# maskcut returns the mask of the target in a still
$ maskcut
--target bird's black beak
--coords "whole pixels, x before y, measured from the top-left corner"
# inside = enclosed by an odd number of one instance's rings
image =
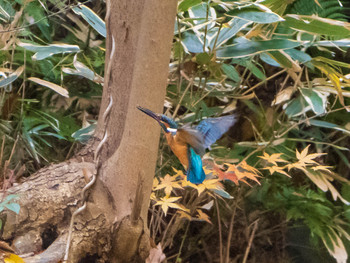
[[[159,123],[160,121],[160,115],[157,114],[148,109],[144,108],[140,106],[137,106],[137,108],[141,111],[154,119]]]

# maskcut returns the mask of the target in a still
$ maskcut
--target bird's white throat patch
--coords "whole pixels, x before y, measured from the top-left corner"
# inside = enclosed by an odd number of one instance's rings
[[[176,134],[177,130],[178,129],[172,128],[167,128],[167,131],[173,133],[171,134]]]

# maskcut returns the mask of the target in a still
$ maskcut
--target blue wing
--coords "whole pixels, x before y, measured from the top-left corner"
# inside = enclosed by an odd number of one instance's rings
[[[237,120],[235,115],[228,115],[230,116],[226,116],[215,118],[209,118],[201,121],[196,128],[203,136],[204,147],[207,148],[219,139],[225,133],[229,130],[229,129],[236,121]]]
[[[202,183],[204,180],[206,176],[202,167],[202,163],[201,156],[197,154],[196,153],[192,147],[189,147],[189,152],[188,152],[190,163],[189,161],[189,166],[187,172],[187,180],[188,180],[193,183],[198,184]]]

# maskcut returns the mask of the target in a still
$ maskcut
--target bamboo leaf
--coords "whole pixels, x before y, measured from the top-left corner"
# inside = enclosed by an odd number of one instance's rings
[[[178,6],[178,12],[184,12],[188,10],[190,8],[201,3],[203,1],[199,0],[183,0]]]
[[[266,24],[283,21],[285,20],[277,14],[270,11],[263,12],[258,10],[254,8],[245,8],[240,10],[236,9],[228,13],[229,16],[232,16],[240,18],[244,20],[249,21],[260,24]]]
[[[34,52],[36,52],[32,57],[33,60],[41,60],[56,54],[65,53],[79,52],[80,50],[79,46],[75,45],[61,44],[52,44],[45,46],[35,44],[20,42],[19,41],[18,46],[22,47],[27,50]]]
[[[4,87],[10,84],[16,80],[22,73],[24,69],[24,66],[20,66],[17,70],[11,73],[7,78],[2,78],[4,79],[0,80],[0,88],[3,87]]]
[[[84,5],[80,5],[73,8],[72,9],[75,13],[83,17],[98,33],[104,37],[106,37],[106,29],[105,22],[94,12],[91,9]]]
[[[338,36],[344,38],[350,37],[350,23],[330,19],[326,18],[322,18],[315,15],[309,16],[303,15],[289,14],[284,17],[286,21],[283,24],[290,28],[303,32],[307,32],[313,34],[325,35],[332,36]]]
[[[218,58],[238,58],[256,55],[257,54],[268,51],[274,51],[294,48],[300,46],[301,44],[300,42],[284,39],[274,39],[270,40],[251,41],[247,40],[241,43],[238,43],[220,48],[217,50],[216,54]]]
[[[67,90],[60,86],[51,82],[37,78],[33,77],[31,77],[27,79],[36,83],[44,86],[49,88],[63,96],[68,98],[69,97],[68,92]]]
[[[328,122],[319,120],[312,119],[308,121],[310,122],[310,124],[314,126],[318,126],[319,127],[332,129],[341,131],[345,133],[350,135],[350,131],[348,130],[344,127]]]

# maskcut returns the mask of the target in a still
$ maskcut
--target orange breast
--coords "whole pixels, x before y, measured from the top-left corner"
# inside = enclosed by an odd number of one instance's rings
[[[174,136],[171,135],[171,133],[166,133],[165,135],[168,143],[170,147],[173,152],[177,157],[180,161],[183,166],[187,169],[189,164],[188,155],[188,145],[184,143],[183,142],[183,141],[177,139],[176,135]]]

